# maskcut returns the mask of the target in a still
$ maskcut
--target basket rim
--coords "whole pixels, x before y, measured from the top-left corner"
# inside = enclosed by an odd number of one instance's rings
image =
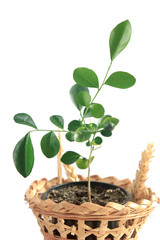
[[[145,216],[150,214],[158,201],[156,194],[149,188],[150,194],[150,199],[141,199],[138,203],[132,202],[128,202],[124,205],[116,203],[110,202],[104,207],[94,203],[86,202],[79,205],[72,204],[65,201],[59,202],[61,203],[56,203],[50,199],[41,200],[41,195],[48,189],[52,186],[57,185],[57,178],[54,178],[48,181],[45,177],[41,179],[33,182],[28,189],[25,194],[25,200],[29,203],[29,207],[34,211],[47,215],[56,217],[76,219],[90,219],[95,220],[99,219],[114,220],[125,218],[131,219],[141,216]],[[132,186],[132,182],[130,179],[126,179],[120,180],[116,177],[112,177],[102,178],[97,175],[92,176],[92,180],[93,179],[104,182],[111,182],[115,185],[122,186],[126,189],[130,191]],[[84,179],[84,177],[79,174],[79,178]],[[67,178],[64,182],[70,182]]]

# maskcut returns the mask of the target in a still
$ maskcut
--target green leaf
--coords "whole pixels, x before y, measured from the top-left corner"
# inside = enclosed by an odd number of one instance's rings
[[[110,47],[110,52],[111,60],[113,61],[116,57],[128,44],[130,40],[131,36],[131,31],[132,33],[131,26],[131,25],[129,21],[127,20],[123,22],[122,22],[115,27],[112,31],[110,35],[109,43]]]
[[[103,117],[99,119],[97,126],[98,126],[98,129],[103,127],[104,123],[103,125],[103,121],[107,118],[112,116],[110,115],[104,115]]]
[[[105,123],[104,128],[105,130],[110,132],[113,131],[114,127],[115,129],[115,124],[111,122],[107,122],[109,123]]]
[[[91,146],[90,142],[88,141],[87,140],[86,145],[87,147]]]
[[[50,117],[50,121],[59,128],[63,129],[64,127],[64,120],[62,116],[58,115],[54,115]]]
[[[14,149],[13,154],[13,158],[15,166],[17,170],[22,176],[26,178],[31,173],[34,163],[34,152],[30,136],[30,133],[27,133],[17,144]]]
[[[76,162],[77,167],[80,169],[84,169],[88,168],[88,160],[84,158],[79,158]]]
[[[102,143],[103,141],[101,137],[97,137],[94,139],[94,143],[97,145],[103,144]]]
[[[102,136],[107,137],[108,137],[112,136],[112,132],[110,131],[106,131],[104,128],[101,132]]]
[[[87,92],[80,92],[77,97],[77,101],[80,105],[84,106],[88,106],[90,104],[91,98],[90,94]]]
[[[108,123],[112,123],[116,126],[119,122],[120,121],[116,118],[108,116],[110,115],[105,115],[100,121],[98,125],[99,130],[100,128],[104,128],[105,124]]]
[[[41,148],[43,153],[47,158],[51,158],[55,156],[56,156],[59,151],[60,147],[60,143],[53,131],[52,131],[48,133],[42,137],[41,142]]]
[[[74,142],[74,132],[68,132],[68,134],[67,132],[65,136],[68,141],[73,142]]]
[[[92,163],[95,157],[93,156],[92,155],[90,162],[91,163]]]
[[[74,70],[73,74],[73,78],[75,81],[77,83],[82,86],[87,87],[98,88],[99,86],[98,78],[96,74],[93,70],[86,68],[82,67],[84,68],[78,68]]]
[[[103,124],[103,126],[107,123],[111,122],[112,123],[116,126],[117,124],[118,126],[119,120],[119,119],[113,117],[109,117],[109,118],[104,119]]]
[[[89,139],[91,136],[91,131],[88,129],[84,127],[80,127],[82,128],[79,128],[75,131],[74,138],[76,142],[82,142],[88,140],[89,140]]]
[[[93,117],[98,118],[104,117],[103,116],[105,111],[102,105],[101,104],[93,103],[90,107],[90,111]]]
[[[76,162],[77,167],[80,169],[84,169],[88,168],[89,162],[89,160],[85,158],[79,158]],[[90,162],[91,164],[94,159],[94,156],[92,156]]]
[[[69,164],[67,165],[72,164],[77,161],[78,158],[79,160],[80,154],[77,153],[72,151],[66,151],[68,152],[64,153],[61,159],[61,161],[65,164]]]
[[[116,72],[110,75],[108,79],[106,80],[105,84],[110,86],[122,89],[126,89],[131,87],[135,84],[136,80],[132,75],[126,72],[118,71],[120,72]]]
[[[73,103],[77,108],[79,110],[81,110],[83,106],[78,103],[77,101],[77,97],[80,92],[88,92],[89,94],[89,91],[87,87],[84,87],[77,84],[76,84],[73,86],[72,87],[70,91],[70,96]]]
[[[30,115],[29,115],[25,113],[19,113],[14,116],[14,121],[17,123],[29,126],[34,128],[37,129],[37,127],[34,122]]]
[[[84,115],[85,113],[85,118],[89,118],[93,116],[92,115],[89,107],[88,109],[86,108],[85,107],[83,114]],[[86,111],[87,111],[87,112],[86,113]]]
[[[71,121],[68,125],[68,130],[71,131],[75,131],[79,128],[81,127],[81,122],[77,120],[75,120]]]

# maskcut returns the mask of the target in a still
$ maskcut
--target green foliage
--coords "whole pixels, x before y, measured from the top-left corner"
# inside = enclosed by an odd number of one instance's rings
[[[83,142],[89,139],[90,139],[91,135],[91,131],[88,129],[84,127],[81,127],[79,128],[75,131],[74,138],[76,142]]]
[[[19,113],[14,116],[14,121],[17,123],[29,126],[34,128],[37,129],[37,127],[34,122],[30,115],[29,115],[25,113]]]
[[[15,166],[17,170],[22,176],[26,178],[31,173],[34,163],[34,152],[31,139],[30,137],[30,133],[27,133],[16,145],[13,152],[13,158]]]
[[[119,121],[119,119],[112,117],[110,117],[106,119],[103,121],[103,124],[109,123],[110,122],[114,124],[116,127],[118,125]]]
[[[81,155],[77,153],[72,151],[66,151],[68,152],[64,153],[61,159],[61,161],[65,164],[69,164],[67,165],[72,164],[78,160],[80,156]]]
[[[72,164],[76,162],[77,166],[81,169],[85,169],[88,168],[88,178],[90,182],[90,165],[94,158],[93,153],[96,149],[100,148],[103,141],[102,137],[111,137],[113,131],[120,121],[110,115],[105,115],[105,108],[100,104],[94,101],[104,85],[106,85],[122,89],[126,89],[131,87],[136,83],[135,77],[128,73],[120,71],[112,73],[108,78],[109,71],[114,60],[124,48],[128,45],[131,35],[131,27],[130,22],[126,20],[115,27],[111,32],[109,41],[111,61],[104,79],[101,85],[99,85],[99,81],[97,75],[93,70],[83,67],[74,69],[73,78],[76,83],[70,90],[70,96],[73,103],[79,111],[79,116],[78,120],[71,120],[68,125],[68,130],[64,130],[64,120],[62,116],[58,115],[52,115],[49,120],[59,129],[55,130],[42,130],[38,129],[30,115],[23,113],[19,113],[14,116],[14,121],[17,123],[27,125],[34,128],[19,141],[15,147],[13,154],[14,163],[18,171],[22,176],[26,177],[31,173],[34,162],[34,152],[30,136],[30,132],[41,131],[49,132],[43,136],[41,140],[41,148],[44,155],[48,158],[52,158],[58,154],[60,147],[60,143],[55,134],[55,132],[64,132],[67,140],[71,142],[84,142],[90,151],[88,159],[73,151],[68,151],[62,155],[61,161],[65,164]],[[95,94],[91,97],[88,88],[95,88]],[[107,93],[104,101],[108,107],[107,97]],[[87,117],[92,118],[92,123],[87,121]],[[64,106],[67,110],[68,108],[64,102]],[[98,123],[93,123],[93,122],[98,119]],[[101,134],[101,137],[96,135]]]
[[[91,146],[90,142],[88,141],[87,140],[86,145],[87,147]]]
[[[83,158],[79,158],[76,162],[77,167],[80,169],[87,169],[89,165],[89,159]],[[94,156],[92,156],[90,160],[90,162],[91,164],[94,159]]]
[[[54,115],[50,117],[50,121],[56,126],[59,128],[63,129],[64,127],[64,120],[62,116],[58,115]]]
[[[73,74],[73,78],[77,84],[78,84],[85,87],[97,88],[99,87],[99,83],[98,78],[96,74],[93,70],[86,68],[78,68],[74,70]]]
[[[117,124],[119,123],[119,120],[116,118],[114,118],[109,115],[105,115],[104,117],[100,119],[98,126],[99,129],[103,128],[100,132],[102,136],[107,137],[108,137],[112,136],[112,132]]]
[[[52,158],[52,157],[56,156],[59,151],[60,147],[60,143],[55,134],[53,131],[50,131],[50,132],[43,136],[41,140],[41,148],[44,155],[48,158]]]
[[[110,35],[109,43],[110,47],[110,51],[111,61],[113,61],[117,56],[128,44],[130,40],[131,36],[131,31],[132,33],[131,26],[131,25],[129,21],[127,20],[123,22],[122,22],[115,27],[112,31]]]
[[[82,92],[86,92],[89,93],[89,91],[87,87],[81,86],[77,84],[76,84],[73,86],[72,87],[70,91],[70,96],[73,103],[77,108],[79,110],[81,110],[83,106],[81,105],[77,102],[77,98],[78,94]]]
[[[136,80],[132,75],[126,72],[122,72],[118,71],[120,72],[116,72],[111,75],[110,76],[105,83],[107,85],[118,88],[122,89],[126,89],[131,87],[135,84]]]
[[[84,158],[79,158],[76,162],[77,167],[80,169],[87,169],[88,167],[88,160]]]
[[[98,118],[100,118],[104,116],[104,112],[105,112],[104,108],[101,104],[93,103],[92,103],[90,107],[90,111],[93,117]]]
[[[77,97],[77,101],[80,105],[84,106],[88,106],[90,104],[91,98],[90,94],[87,92],[80,92]]]
[[[90,107],[86,108],[85,107],[83,114],[84,118],[91,118],[92,116],[90,109]]]
[[[107,118],[111,117],[111,115],[105,115],[101,118],[100,118],[97,124],[98,129],[102,128],[104,124],[103,125],[103,121]]]
[[[94,144],[97,145],[103,144],[102,143],[103,141],[101,137],[96,137],[94,140]]]
[[[105,115],[104,117],[99,120],[98,126],[99,130],[100,128],[104,128],[105,124],[110,123],[112,123],[116,126],[119,122],[120,121],[116,118],[112,117],[109,115]]]
[[[112,136],[112,132],[110,131],[108,131],[104,129],[102,130],[101,131],[102,136],[107,137],[108,137]]]
[[[68,126],[68,130],[71,131],[75,131],[79,128],[81,127],[81,122],[77,120],[74,120],[70,122]]]
[[[105,130],[110,132],[113,131],[114,127],[115,129],[115,124],[111,122],[107,122],[109,123],[105,123],[104,128]]]
[[[68,141],[72,142],[76,141],[74,139],[74,132],[71,132],[71,131],[67,133],[66,134],[65,136]]]

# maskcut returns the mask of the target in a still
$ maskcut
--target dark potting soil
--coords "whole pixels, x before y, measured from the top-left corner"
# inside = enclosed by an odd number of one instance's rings
[[[63,201],[64,200],[70,203],[74,204],[79,205],[85,202],[88,202],[88,187],[83,185],[79,185],[81,186],[69,186],[65,188],[57,190],[53,190],[49,193],[48,198],[49,198],[55,202],[58,203]],[[93,189],[93,187],[91,187],[91,199],[92,203],[98,204],[102,206],[104,206],[109,202],[121,203],[125,200],[126,196],[124,192],[119,188],[113,189],[106,189],[102,188],[102,186],[95,185]]]

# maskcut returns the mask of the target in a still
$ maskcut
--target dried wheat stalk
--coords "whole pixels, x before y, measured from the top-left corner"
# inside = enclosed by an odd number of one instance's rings
[[[136,177],[134,181],[133,182],[132,193],[134,201],[137,201],[143,199],[148,199],[150,194],[149,189],[146,188],[145,183],[147,179],[147,174],[149,170],[149,165],[151,161],[154,156],[153,155],[154,152],[153,147],[153,143],[149,144],[148,144],[147,148],[143,153],[142,151],[142,156],[140,161],[139,164],[139,170],[137,170],[136,175]]]
[[[79,179],[73,166],[71,165],[69,165],[63,164],[65,170],[68,178],[70,180],[68,181],[74,182],[75,181],[79,181]]]

